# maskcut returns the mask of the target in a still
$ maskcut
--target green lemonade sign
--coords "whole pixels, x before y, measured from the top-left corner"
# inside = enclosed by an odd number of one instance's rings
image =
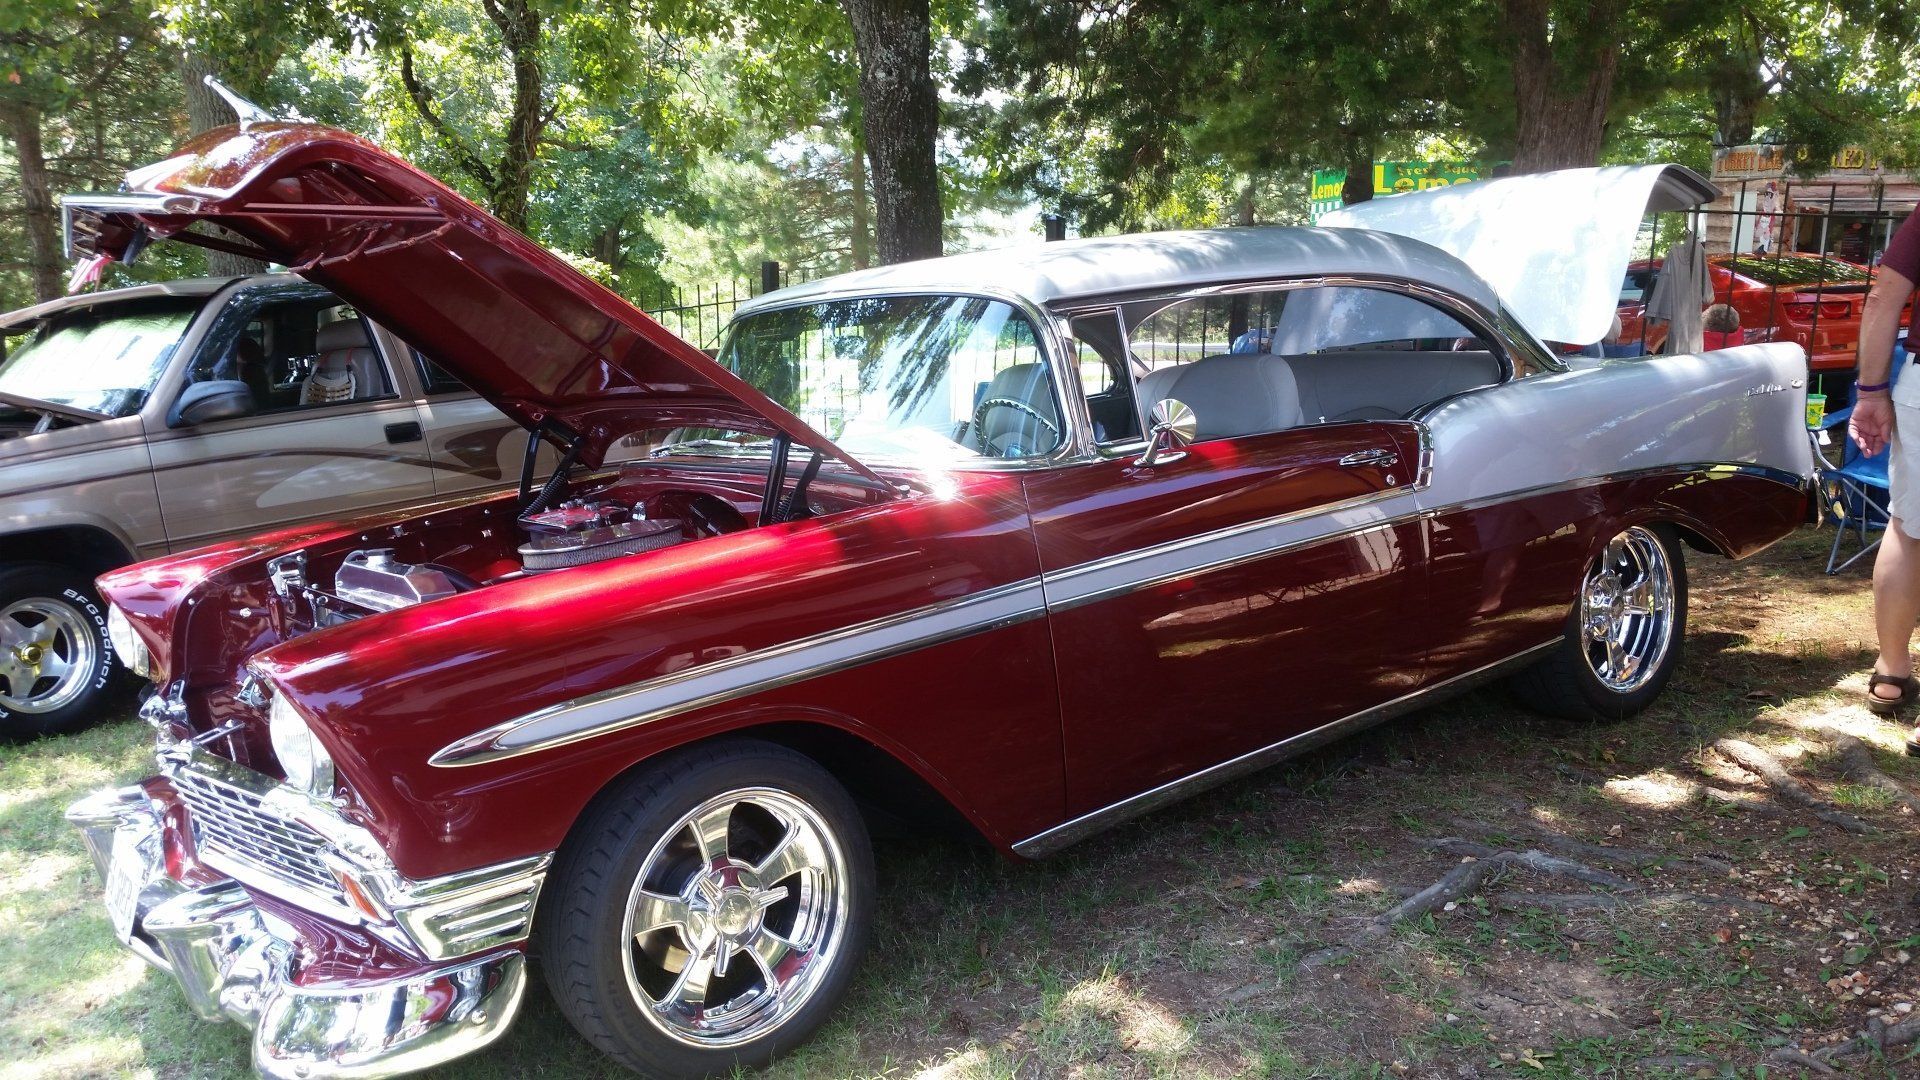
[[[1482,167],[1478,162],[1460,161],[1434,162],[1376,162],[1373,167],[1373,194],[1381,197],[1478,180],[1482,175]],[[1341,207],[1343,189],[1348,175],[1345,169],[1315,171],[1310,201],[1310,219],[1317,220],[1323,214]]]

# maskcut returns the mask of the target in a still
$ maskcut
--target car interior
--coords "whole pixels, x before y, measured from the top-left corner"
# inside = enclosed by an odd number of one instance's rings
[[[205,349],[190,371],[190,382],[233,380],[246,382],[253,393],[256,413],[269,413],[316,406],[389,398],[395,394],[385,366],[375,348],[365,319],[332,297],[309,297],[271,302],[255,310],[245,321],[217,340],[225,342]]]
[[[1446,312],[1401,293],[1351,286],[1324,286],[1285,293],[1256,294],[1253,298],[1211,297],[1161,309],[1131,327],[1127,356],[1140,375],[1127,422],[1109,425],[1107,442],[1141,437],[1154,404],[1171,397],[1193,408],[1201,440],[1274,432],[1309,424],[1406,418],[1459,393],[1503,381],[1507,367],[1487,342]],[[1088,396],[1097,424],[1113,405]]]

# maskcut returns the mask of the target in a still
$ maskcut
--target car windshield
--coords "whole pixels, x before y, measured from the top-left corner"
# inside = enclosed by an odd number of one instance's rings
[[[0,365],[0,392],[116,417],[138,413],[160,379],[198,304],[165,298],[105,305],[54,317],[22,339],[9,342],[8,356]]]
[[[966,296],[861,297],[746,315],[732,326],[718,360],[855,456],[928,461],[1023,458],[1049,453],[1061,443],[1063,427],[1048,368],[1029,320],[1006,302]]]

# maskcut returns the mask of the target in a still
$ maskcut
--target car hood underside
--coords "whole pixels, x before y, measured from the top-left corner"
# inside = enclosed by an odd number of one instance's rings
[[[1384,231],[1426,242],[1461,259],[1494,289],[1504,307],[1541,340],[1579,345],[1601,341],[1615,317],[1623,276],[1634,253],[1641,222],[1646,214],[1691,209],[1714,199],[1718,189],[1697,173],[1682,166],[1657,164],[1574,169],[1472,182],[1359,203],[1321,217],[1320,225]]]
[[[579,461],[597,465],[614,439],[640,431],[692,426],[787,437],[879,479],[786,409],[559,258],[442,184],[362,138],[330,128],[264,121],[199,135],[166,160],[129,173],[124,193],[66,196],[62,209],[72,254],[130,261],[153,238],[170,238],[277,262],[328,288],[451,371],[523,426],[580,442]]]

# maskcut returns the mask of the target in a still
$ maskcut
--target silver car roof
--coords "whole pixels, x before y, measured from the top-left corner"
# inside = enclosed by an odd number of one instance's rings
[[[1417,240],[1371,230],[1250,226],[1095,237],[967,253],[852,272],[767,293],[739,307],[735,315],[837,295],[900,292],[985,292],[1012,296],[1040,306],[1071,306],[1074,301],[1143,290],[1248,280],[1344,275],[1406,279],[1454,293],[1492,312],[1500,305],[1493,289],[1458,258]]]
[[[236,282],[259,284],[294,283],[303,281],[294,274],[261,274],[249,278],[209,277],[183,279],[68,295],[0,315],[0,331],[27,326],[49,316],[73,310],[160,296],[198,298],[210,296]]]

